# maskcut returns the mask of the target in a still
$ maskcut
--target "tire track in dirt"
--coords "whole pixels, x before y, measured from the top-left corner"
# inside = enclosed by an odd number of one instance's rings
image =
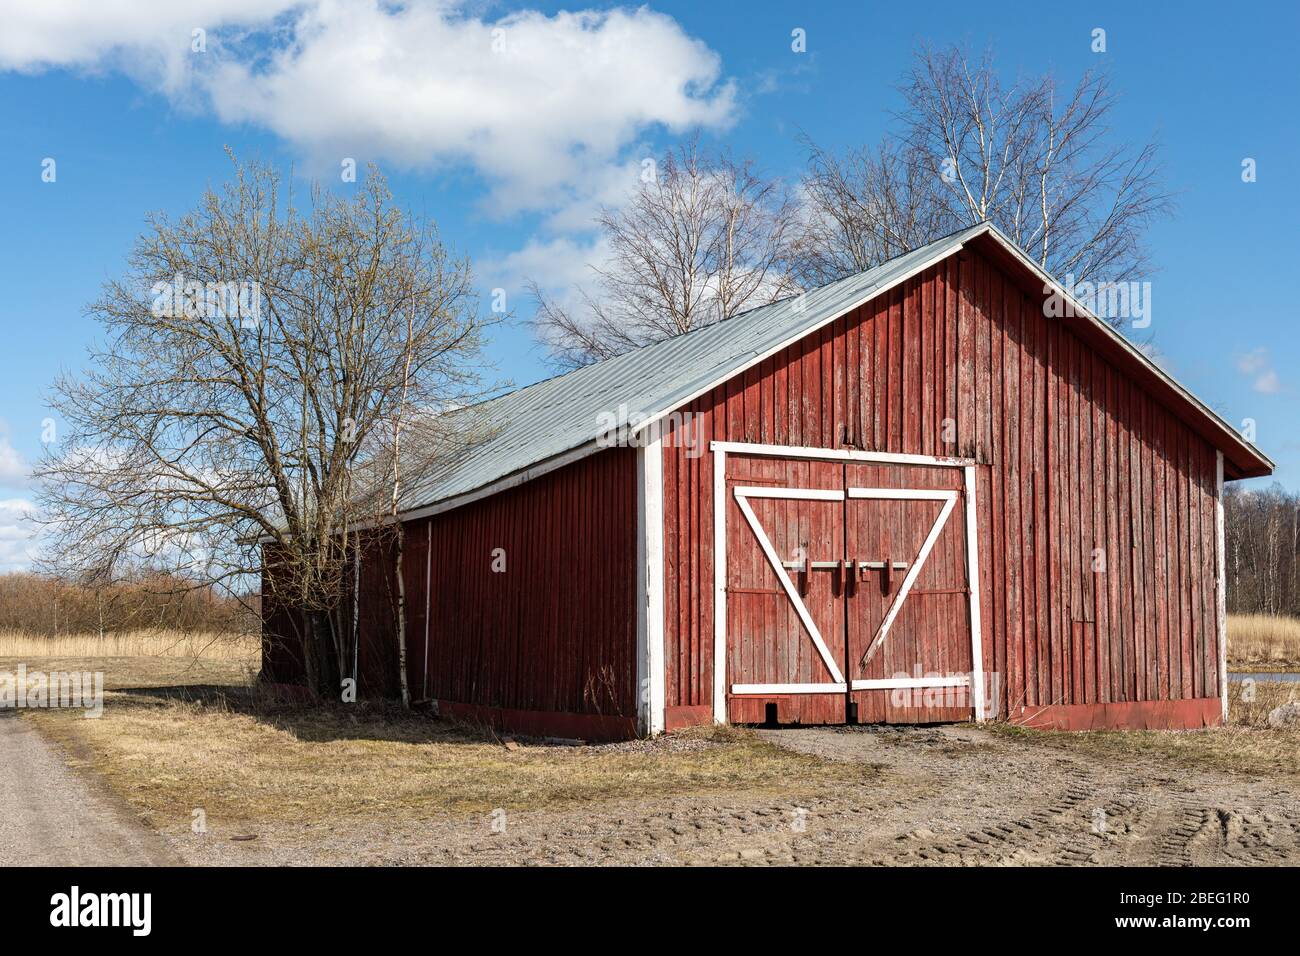
[[[1070,770],[1063,785],[1044,790],[1040,796],[1051,798],[1041,809],[1003,821],[994,821],[968,829],[958,837],[927,842],[906,848],[887,861],[894,865],[938,863],[946,865],[966,865],[995,863],[1027,857],[1043,862],[1083,864],[1095,853],[1095,846],[1075,841],[1071,836],[1083,840],[1089,829],[1081,817],[1081,808],[1095,794],[1095,787],[1089,775],[1075,768]]]
[[[1120,755],[1105,758],[961,725],[935,728],[811,728],[762,732],[763,738],[805,754],[870,765],[875,772],[859,781],[813,791],[792,785],[788,799],[779,793],[682,795],[674,798],[508,813],[503,832],[493,832],[487,815],[442,817],[421,823],[369,821],[328,833],[265,829],[258,843],[198,848],[189,836],[173,836],[177,849],[205,854],[201,861],[234,863],[333,862],[534,865],[1064,865],[1164,864],[1270,865],[1300,862],[1300,809],[1287,780],[1264,781],[1172,766],[1156,757]]]

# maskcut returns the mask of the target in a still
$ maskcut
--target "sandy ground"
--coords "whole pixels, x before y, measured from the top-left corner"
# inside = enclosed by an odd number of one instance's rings
[[[870,783],[836,788],[798,806],[770,793],[718,799],[696,797],[590,806],[578,809],[448,817],[412,824],[369,820],[314,827],[278,824],[234,834],[215,827],[200,836],[183,829],[166,834],[174,853],[194,864],[361,864],[872,865],[1271,865],[1300,863],[1300,803],[1289,781],[1189,770],[1155,758],[1115,757],[1105,761],[967,726],[933,728],[840,728],[763,731],[764,735],[783,746],[831,759],[864,762],[879,770]]]
[[[123,806],[93,781],[72,771],[57,750],[44,740],[34,728],[10,711],[0,711],[0,866],[39,865],[98,866],[167,864],[179,862],[162,838],[140,825]]]

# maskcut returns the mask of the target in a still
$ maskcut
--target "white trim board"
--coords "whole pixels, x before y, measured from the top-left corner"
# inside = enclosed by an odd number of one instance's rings
[[[950,467],[962,467],[976,464],[975,460],[966,458],[904,454],[837,448],[839,449],[714,440],[710,442],[710,449],[716,453],[734,453],[758,456],[822,460]]]
[[[743,516],[753,532],[768,563],[775,573],[784,591],[815,647],[832,680],[832,686],[844,686],[845,679],[797,589],[789,577],[782,561],[752,509],[745,491],[762,491],[762,497],[798,500],[819,500],[844,501],[844,492],[815,491],[806,489],[778,488],[766,488],[762,489],[738,487],[733,490],[733,495]]]
[[[979,568],[979,557],[977,483],[976,467],[972,465],[964,469],[966,541],[967,549],[967,582],[969,597],[968,606],[970,617],[974,711],[975,721],[980,722],[987,720],[985,675],[983,670],[981,584]]]
[[[970,686],[972,682],[970,675],[941,676],[937,675],[932,677],[906,678],[859,679],[845,684],[804,683],[738,684],[732,686],[732,696],[806,695],[829,693],[845,693],[849,690],[920,689]]]
[[[1224,457],[1222,451],[1216,451],[1216,498],[1215,502],[1216,584],[1216,617],[1218,645],[1219,690],[1221,701],[1223,724],[1228,724],[1229,708],[1226,644],[1227,633],[1226,620],[1226,572],[1225,523],[1223,497],[1224,485]]]
[[[660,430],[657,426],[650,432],[650,442],[637,447],[637,555],[638,561],[637,592],[637,665],[638,721],[643,733],[652,736],[664,731],[666,724],[666,681],[664,640],[663,451]]]

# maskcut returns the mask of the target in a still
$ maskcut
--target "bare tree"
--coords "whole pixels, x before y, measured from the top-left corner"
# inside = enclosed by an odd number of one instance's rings
[[[334,616],[344,591],[350,539],[361,529],[392,526],[385,489],[397,490],[397,441],[406,408],[425,409],[419,452],[432,459],[455,450],[465,439],[466,417],[427,414],[464,400],[479,387],[481,322],[467,262],[452,255],[433,227],[396,209],[383,178],[374,168],[350,200],[312,189],[308,206],[300,211],[284,196],[278,176],[266,166],[236,164],[233,180],[181,218],[154,215],[133,249],[126,277],[109,283],[89,312],[103,327],[104,341],[91,349],[89,369],[82,378],[64,375],[55,384],[53,403],[68,431],[37,468],[40,505],[48,533],[47,564],[65,572],[107,571],[151,565],[203,571],[203,581],[245,585],[266,560],[263,600],[301,610],[308,678],[319,694],[337,695],[348,629]]]
[[[1225,547],[1229,610],[1234,612],[1300,616],[1300,496],[1275,483],[1266,488],[1244,488],[1235,484],[1225,487]]]
[[[794,230],[795,210],[791,195],[777,182],[761,177],[749,162],[705,153],[694,138],[674,152],[670,150],[624,208],[603,210],[597,224],[612,253],[608,263],[592,266],[593,284],[577,290],[578,305],[573,308],[531,284],[538,303],[537,323],[541,337],[560,364],[572,367],[607,358],[645,344],[685,333],[796,292],[787,270],[788,241]]]
[[[850,148],[840,156],[822,148],[805,136],[802,140],[809,153],[808,168],[802,183],[801,227],[794,240],[794,270],[800,282],[812,288],[852,274],[862,272],[954,230],[959,225],[926,168],[925,159],[914,150],[887,138],[875,148]]]
[[[1070,92],[1062,92],[1051,74],[1004,85],[989,53],[974,62],[958,47],[936,51],[921,47],[900,86],[907,107],[896,116],[901,132],[874,155],[852,149],[841,160],[810,144],[810,163],[804,186],[815,231],[801,243],[800,272],[823,280],[864,268],[966,225],[990,220],[1052,273],[1079,281],[1126,281],[1149,267],[1142,239],[1151,222],[1172,212],[1172,199],[1161,185],[1157,146],[1152,141],[1136,147],[1113,141],[1110,125],[1115,98],[1105,74],[1088,70]]]

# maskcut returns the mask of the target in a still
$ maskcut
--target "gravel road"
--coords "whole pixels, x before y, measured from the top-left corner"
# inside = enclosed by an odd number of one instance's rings
[[[159,836],[144,827],[111,797],[91,781],[70,769],[62,754],[12,711],[0,711],[0,866],[38,865],[65,866],[153,865],[179,862]]]

